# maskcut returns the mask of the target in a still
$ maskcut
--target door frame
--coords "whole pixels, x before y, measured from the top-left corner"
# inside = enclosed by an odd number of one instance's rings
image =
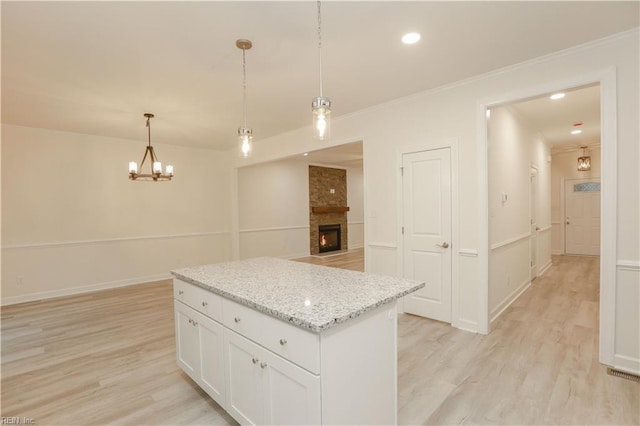
[[[539,227],[537,225],[538,216],[537,211],[538,205],[537,201],[538,191],[538,176],[539,170],[538,166],[532,163],[530,166],[529,179],[529,208],[530,222],[529,226],[531,234],[530,235],[530,251],[529,255],[530,265],[530,283],[539,276],[538,271],[538,266],[537,264],[539,256],[538,243],[538,231]],[[534,213],[536,220],[536,229],[532,229],[532,221]],[[533,265],[532,263],[534,256],[536,260],[536,265]],[[531,243],[535,240],[535,244]]]
[[[566,247],[566,192],[565,190],[566,182],[571,181],[584,181],[597,180],[602,184],[601,178],[599,175],[594,177],[582,178],[564,177],[561,179],[560,196],[561,201],[560,210],[561,223],[560,226],[560,231],[562,246],[562,254],[567,254]],[[602,216],[600,219],[600,225],[602,229]],[[602,205],[602,188],[601,191],[601,199],[600,201]]]
[[[615,304],[617,241],[617,92],[616,66],[611,67],[561,80],[554,81],[538,86],[530,87],[478,100],[476,110],[478,158],[479,230],[480,281],[478,287],[479,312],[478,323],[478,332],[486,334],[490,331],[488,293],[489,287],[489,203],[487,109],[494,107],[567,89],[594,84],[600,84],[601,136],[600,146],[602,159],[601,178],[601,241],[600,251],[599,362],[613,366],[615,346]]]
[[[399,243],[397,253],[398,276],[404,277],[404,240],[402,232],[404,208],[403,202],[402,173],[403,155],[425,151],[430,151],[449,148],[450,152],[451,170],[451,243],[451,325],[457,328],[475,331],[473,325],[467,325],[464,319],[459,318],[459,263],[457,254],[459,237],[459,186],[458,147],[459,143],[457,139],[427,141],[423,143],[404,146],[396,148],[396,215],[397,219],[396,239]],[[398,313],[404,313],[404,301],[401,297],[398,304]]]

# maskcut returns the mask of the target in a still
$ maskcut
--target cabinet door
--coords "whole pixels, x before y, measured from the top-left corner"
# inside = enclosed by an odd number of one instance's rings
[[[197,324],[198,336],[199,358],[199,365],[197,382],[214,400],[223,407],[225,407],[225,387],[223,333],[223,329],[222,325],[201,314],[194,312]]]
[[[176,347],[176,354],[177,364],[194,380],[198,381],[199,357],[199,342],[197,325],[193,314],[195,311],[178,301],[174,301],[175,323]]]
[[[265,350],[259,364],[261,368],[264,399],[264,423],[272,425],[312,425],[321,423],[321,397],[320,378],[282,358]]]
[[[240,424],[263,424],[262,397],[260,370],[259,366],[262,349],[252,342],[229,330],[224,329],[224,344],[226,355],[227,371],[226,369],[227,394],[226,409]]]

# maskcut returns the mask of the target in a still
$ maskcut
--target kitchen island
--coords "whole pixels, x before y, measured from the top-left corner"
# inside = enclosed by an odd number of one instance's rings
[[[173,270],[177,363],[194,381],[241,424],[395,424],[397,409],[397,299],[423,287],[424,283],[409,280],[271,258],[257,258],[245,260]]]

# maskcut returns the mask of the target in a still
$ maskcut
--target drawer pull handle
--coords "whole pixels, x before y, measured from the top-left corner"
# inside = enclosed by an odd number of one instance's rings
[[[183,290],[179,290],[178,294],[181,295],[185,294],[184,293],[184,291]]]
[[[280,342],[280,345],[284,346],[287,342],[287,340],[285,339],[280,339],[279,344]]]
[[[254,357],[253,359],[252,357],[252,360],[253,364],[257,364],[259,360],[258,359]]]
[[[235,317],[234,320],[235,323],[239,323],[241,320],[241,318],[239,317]]]
[[[262,362],[261,364],[260,362],[260,366],[263,370],[267,365],[267,364],[266,362]]]
[[[195,321],[193,321],[193,325],[196,326],[198,323]]]
[[[192,321],[189,317],[188,321],[191,325],[192,323]]]
[[[205,301],[203,301],[202,304],[203,307],[206,307],[207,306],[207,302]]]

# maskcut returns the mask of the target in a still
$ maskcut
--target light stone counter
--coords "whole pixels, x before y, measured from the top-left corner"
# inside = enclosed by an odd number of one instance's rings
[[[323,331],[422,288],[426,284],[410,280],[309,264],[274,258],[263,257],[239,261],[222,263],[179,269],[171,271],[175,277],[302,328],[317,332]]]

